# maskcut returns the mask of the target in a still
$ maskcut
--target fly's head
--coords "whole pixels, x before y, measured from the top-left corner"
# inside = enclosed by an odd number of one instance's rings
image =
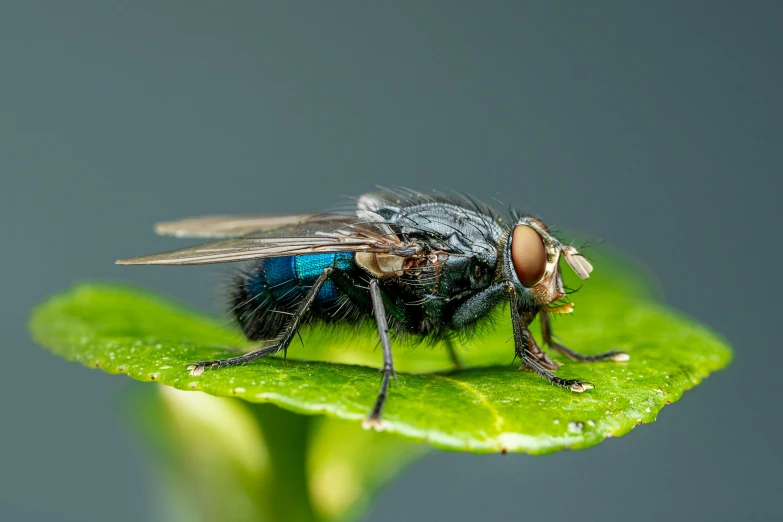
[[[526,216],[519,219],[510,231],[502,252],[503,259],[502,268],[504,277],[513,281],[519,296],[520,303],[530,308],[544,310],[554,313],[571,313],[572,305],[555,306],[552,304],[564,298],[566,294],[559,268],[559,262],[561,255],[581,279],[587,279],[593,269],[590,263],[570,245],[563,244],[551,235],[545,224],[538,219],[530,216]]]

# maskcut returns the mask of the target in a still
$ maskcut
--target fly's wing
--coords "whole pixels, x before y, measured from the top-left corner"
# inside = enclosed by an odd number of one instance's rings
[[[299,215],[267,216],[248,215],[244,216],[209,216],[190,218],[174,221],[159,223],[155,225],[156,234],[185,238],[223,238],[238,237],[254,232],[270,231],[284,227],[296,226],[314,218],[311,214],[301,214]]]
[[[191,265],[232,262],[271,257],[340,252],[372,252],[403,256],[415,254],[422,249],[416,244],[404,243],[378,215],[371,212],[360,212],[358,217],[329,215],[314,217],[296,226],[285,226],[266,231],[256,231],[239,237],[158,254],[116,261],[118,264]]]

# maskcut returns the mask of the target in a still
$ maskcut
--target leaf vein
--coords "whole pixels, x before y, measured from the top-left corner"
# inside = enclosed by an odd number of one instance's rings
[[[503,432],[503,425],[505,420],[484,393],[471,384],[466,382],[440,375],[435,374],[434,377],[454,384],[474,395],[480,402],[492,415],[494,419],[494,426],[498,434]]]

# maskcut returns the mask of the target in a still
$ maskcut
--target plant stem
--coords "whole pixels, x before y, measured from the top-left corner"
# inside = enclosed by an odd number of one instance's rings
[[[268,491],[258,492],[263,496],[273,520],[310,522],[318,520],[311,504],[306,466],[307,456],[307,447],[311,429],[312,417],[308,415],[298,415],[269,404],[248,404],[249,408],[259,422],[268,449],[270,464],[270,475],[274,481],[270,486]]]

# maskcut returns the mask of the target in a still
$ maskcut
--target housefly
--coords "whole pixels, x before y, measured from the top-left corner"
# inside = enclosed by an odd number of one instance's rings
[[[402,190],[363,195],[350,213],[279,216],[220,216],[186,219],[157,225],[157,233],[181,237],[221,238],[215,242],[154,255],[122,260],[118,264],[183,265],[253,261],[237,278],[232,289],[233,314],[249,340],[272,340],[272,344],[239,356],[213,361],[199,361],[187,366],[192,375],[246,363],[286,350],[303,322],[357,322],[370,317],[375,319],[383,355],[382,384],[366,423],[378,427],[394,370],[391,338],[412,337],[445,342],[456,364],[453,340],[475,329],[501,302],[509,303],[515,354],[526,368],[538,373],[552,383],[578,393],[593,388],[591,383],[576,379],[564,379],[554,375],[558,365],[538,346],[528,327],[537,315],[541,317],[543,345],[576,361],[629,360],[625,352],[611,351],[595,355],[582,355],[554,341],[549,315],[571,312],[558,265],[561,256],[581,279],[587,279],[594,268],[575,248],[556,239],[540,219],[513,211],[506,220],[487,206],[468,197],[431,195]]]

